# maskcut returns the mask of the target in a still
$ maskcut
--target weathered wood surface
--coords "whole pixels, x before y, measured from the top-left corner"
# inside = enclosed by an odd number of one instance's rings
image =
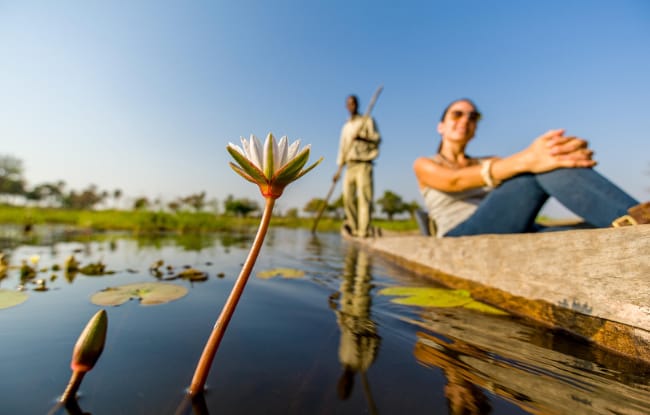
[[[492,303],[517,314],[525,315],[548,325],[565,329],[602,345],[630,356],[650,361],[650,224],[623,228],[510,235],[488,235],[441,239],[419,236],[390,236],[354,240],[362,245],[386,255],[399,264],[452,287],[469,289],[474,297]]]

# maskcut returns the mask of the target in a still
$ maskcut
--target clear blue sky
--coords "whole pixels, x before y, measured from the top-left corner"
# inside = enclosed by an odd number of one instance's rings
[[[279,202],[280,208],[301,207],[312,197],[323,197],[331,185],[340,130],[347,115],[343,102],[349,93],[359,94],[362,110],[379,84],[385,88],[373,112],[384,139],[375,174],[376,196],[390,189],[408,201],[420,199],[411,165],[416,156],[434,153],[438,139],[435,127],[443,107],[453,99],[470,96],[485,115],[468,152],[473,155],[507,155],[525,147],[534,137],[554,127],[588,139],[596,152],[599,170],[638,199],[650,200],[650,0],[600,1],[596,0],[496,1],[178,1],[0,1],[0,153],[22,158],[29,185],[64,179],[69,188],[80,189],[94,183],[101,189],[122,189],[126,197],[145,196],[167,200],[201,191],[221,201],[229,194],[261,200],[257,188],[230,171],[225,145],[251,133],[263,139],[268,132],[311,143],[313,158],[324,156],[322,165],[286,190]]]

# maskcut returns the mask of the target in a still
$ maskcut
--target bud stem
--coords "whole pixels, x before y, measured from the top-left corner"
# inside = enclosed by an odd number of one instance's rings
[[[205,383],[216,352],[246,284],[260,251],[271,220],[275,199],[268,196],[265,200],[265,206],[260,224],[254,241],[252,247],[232,290],[222,309],[221,313],[214,326],[211,334],[205,346],[197,366],[190,386],[188,390],[189,395],[193,397],[203,392]]]
[[[76,393],[79,387],[86,372],[80,371],[74,371],[72,374],[68,384],[59,401],[65,403],[71,400],[74,400],[76,396]]]

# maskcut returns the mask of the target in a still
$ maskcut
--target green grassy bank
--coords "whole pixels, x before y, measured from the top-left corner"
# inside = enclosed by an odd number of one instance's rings
[[[6,205],[0,205],[0,224],[12,224],[24,226],[35,226],[49,224],[56,224],[102,231],[120,230],[141,233],[177,232],[176,233],[224,231],[252,227],[256,227],[260,219],[253,217],[244,218],[201,212],[180,212],[176,213],[166,212],[110,210],[93,211],[52,208],[25,207]],[[400,220],[390,221],[375,219],[372,224],[383,229],[393,231],[412,231],[417,230],[417,224],[411,220]],[[312,229],[314,219],[310,218],[273,217],[272,226]],[[341,226],[341,220],[330,218],[322,218],[318,225],[318,231],[338,231]]]

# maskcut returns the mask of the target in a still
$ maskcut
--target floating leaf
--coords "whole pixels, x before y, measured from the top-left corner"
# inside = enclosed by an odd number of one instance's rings
[[[106,266],[100,261],[96,263],[91,263],[84,266],[78,269],[82,274],[89,276],[93,276],[104,275],[112,272],[106,270]]]
[[[129,284],[116,287],[109,287],[95,294],[91,298],[91,302],[97,305],[104,306],[118,306],[132,299],[140,299],[141,305],[152,305],[170,302],[185,296],[188,292],[187,288],[173,284],[154,282],[142,283]]]
[[[9,308],[20,304],[27,300],[28,296],[26,293],[12,290],[0,289],[0,309]]]
[[[288,268],[277,268],[269,270],[257,272],[257,278],[268,279],[278,276],[288,279],[292,279],[301,278],[305,276],[305,272],[301,270]]]
[[[445,293],[454,292],[458,296],[471,297],[468,291],[464,290],[453,290],[442,288],[425,287],[407,286],[394,286],[385,288],[379,291],[379,294],[383,295],[402,296],[427,295],[432,296],[441,295]]]
[[[488,314],[503,315],[507,315],[508,313],[502,310],[478,301],[472,301],[472,302],[464,305],[463,308],[475,310],[480,312]]]
[[[185,279],[191,281],[204,281],[208,279],[207,273],[201,271],[193,268],[189,268],[182,271],[174,277],[179,278]]]
[[[381,290],[378,294],[400,296],[406,298],[397,298],[390,301],[400,304],[421,306],[426,307],[453,307],[462,306],[473,301],[469,293],[464,290],[451,290],[439,288],[421,287],[390,287]]]
[[[491,314],[503,315],[508,314],[501,310],[483,303],[477,301],[473,299],[468,291],[464,290],[454,290],[438,288],[424,287],[388,287],[379,291],[379,294],[397,296],[401,298],[391,299],[391,302],[399,304],[426,307],[448,308],[449,307],[461,307]]]

